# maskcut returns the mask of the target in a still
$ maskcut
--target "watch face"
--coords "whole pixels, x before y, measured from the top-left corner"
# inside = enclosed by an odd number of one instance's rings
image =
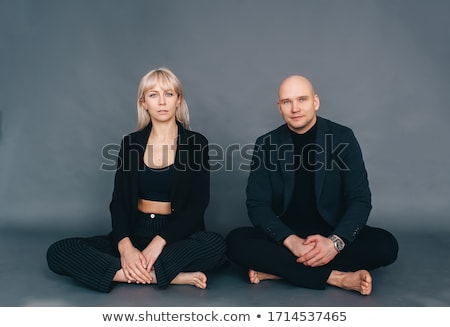
[[[343,250],[344,246],[345,246],[344,242],[338,239],[335,242],[335,244],[338,250],[339,251]]]
[[[332,235],[328,237],[333,241],[335,247],[338,252],[342,251],[344,249],[345,245],[344,241],[343,241],[338,237],[336,235]]]

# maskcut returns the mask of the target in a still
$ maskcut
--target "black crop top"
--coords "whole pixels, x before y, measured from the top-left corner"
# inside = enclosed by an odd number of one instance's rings
[[[170,193],[172,181],[174,165],[173,164],[169,166],[162,168],[151,168],[144,164],[145,168],[143,171],[139,171],[139,198],[147,200],[166,202],[170,202]]]

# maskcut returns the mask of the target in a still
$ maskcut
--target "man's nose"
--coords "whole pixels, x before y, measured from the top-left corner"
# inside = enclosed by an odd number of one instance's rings
[[[293,102],[292,100],[292,109],[291,107],[292,112],[297,112],[301,110],[301,106],[299,101],[298,100],[294,100]]]

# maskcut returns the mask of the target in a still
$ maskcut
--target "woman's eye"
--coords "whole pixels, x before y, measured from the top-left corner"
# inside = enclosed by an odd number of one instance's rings
[[[168,97],[172,97],[173,95],[173,93],[169,92],[167,92],[166,95]]]

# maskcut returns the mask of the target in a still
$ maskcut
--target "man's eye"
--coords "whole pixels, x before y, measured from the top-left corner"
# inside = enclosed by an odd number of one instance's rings
[[[283,105],[287,105],[291,103],[291,101],[289,100],[283,100],[282,103]]]

